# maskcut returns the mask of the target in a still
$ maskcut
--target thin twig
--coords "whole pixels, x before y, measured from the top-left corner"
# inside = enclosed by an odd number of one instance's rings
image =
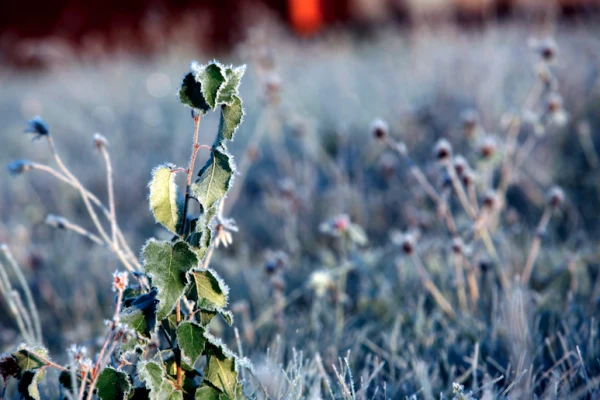
[[[41,344],[42,340],[42,333],[39,315],[31,291],[22,271],[11,252],[6,244],[0,245],[0,249],[11,266],[16,275],[20,285],[22,286],[27,302],[29,312],[33,320],[33,324],[35,335],[35,339],[37,343]]]

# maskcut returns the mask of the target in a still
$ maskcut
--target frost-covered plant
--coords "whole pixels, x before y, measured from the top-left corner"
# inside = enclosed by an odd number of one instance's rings
[[[101,350],[94,358],[87,358],[84,349],[74,346],[70,352],[71,366],[66,368],[51,361],[46,350],[37,343],[27,343],[19,346],[14,352],[0,356],[0,371],[6,383],[12,376],[19,381],[18,388],[24,399],[40,399],[38,384],[44,377],[46,368],[51,367],[61,370],[60,381],[69,397],[108,400],[131,398],[140,399],[238,399],[245,398],[238,375],[239,369],[249,366],[228,349],[222,341],[209,333],[208,325],[218,314],[231,325],[233,316],[226,308],[228,304],[228,288],[216,272],[208,267],[213,249],[218,243],[229,244],[232,240],[229,230],[235,230],[235,225],[221,216],[223,201],[232,184],[235,166],[227,147],[242,121],[244,113],[238,89],[246,67],[227,67],[215,61],[203,66],[194,62],[185,76],[178,94],[182,103],[192,108],[194,134],[191,158],[187,168],[179,168],[171,164],[160,165],[153,170],[149,190],[150,208],[156,220],[174,235],[170,242],[150,238],[141,251],[141,263],[133,257],[119,230],[114,211],[114,194],[112,190],[112,172],[106,139],[98,135],[94,136],[94,144],[104,156],[107,167],[110,206],[106,207],[79,182],[58,157],[48,126],[38,117],[30,121],[27,131],[35,134],[38,140],[47,139],[61,172],[43,165],[26,161],[11,164],[11,172],[21,173],[31,169],[44,170],[79,190],[98,231],[98,236],[60,217],[50,217],[48,223],[58,228],[73,230],[98,243],[104,244],[116,254],[135,280],[124,271],[113,274],[113,290],[117,295],[115,316],[106,322],[108,332]],[[212,146],[198,143],[201,116],[210,111],[220,112],[218,132]],[[194,181],[196,156],[200,149],[209,149],[210,155]],[[181,194],[175,182],[175,175],[181,172],[186,174],[186,186]],[[95,209],[100,207],[111,226],[110,233],[102,226]],[[199,212],[192,213],[189,204],[192,199],[199,204]]]

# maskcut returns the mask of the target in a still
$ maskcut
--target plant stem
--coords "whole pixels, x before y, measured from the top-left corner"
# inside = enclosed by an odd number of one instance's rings
[[[56,149],[52,136],[48,135],[47,137],[51,152],[57,164],[64,174],[79,191],[89,214],[101,237],[109,246],[112,249],[129,272],[133,272],[134,268],[130,264],[118,247],[116,247],[114,243],[111,242],[98,218],[98,217],[90,202],[87,192],[79,181],[67,168],[62,161]]]
[[[191,196],[191,185],[194,171],[195,162],[198,150],[202,147],[198,144],[199,130],[200,123],[201,117],[199,113],[194,119],[194,131],[192,151],[189,164],[187,170],[186,190],[184,202],[183,215],[183,220],[181,224],[180,231],[180,236],[183,236],[185,233],[187,218],[188,206],[189,200]]]
[[[176,376],[177,382],[177,386],[181,388],[183,384],[183,372],[181,364],[181,351],[177,344],[177,348],[175,352],[176,362],[177,367]],[[176,325],[178,326],[181,322],[181,317],[180,298],[176,304]]]
[[[451,305],[439,290],[431,279],[420,258],[415,251],[412,253],[412,259],[424,287],[432,296],[444,313],[445,312],[451,319],[455,319],[456,315]]]
[[[109,208],[111,227],[112,241],[114,246],[118,248],[117,233],[117,224],[115,207],[114,192],[113,175],[113,171],[109,153],[105,145],[101,145],[100,150],[102,154],[105,161],[107,176],[107,187],[109,202]]]
[[[0,249],[11,266],[15,273],[19,282],[22,287],[27,301],[29,312],[33,321],[34,337],[37,343],[42,344],[42,335],[40,319],[31,291],[23,273],[12,253],[6,244],[0,245]]]
[[[546,206],[546,207],[538,225],[536,230],[536,234],[532,242],[531,246],[523,272],[522,278],[521,280],[524,286],[528,285],[534,266],[541,247],[542,236],[547,226],[551,216],[551,206]]]

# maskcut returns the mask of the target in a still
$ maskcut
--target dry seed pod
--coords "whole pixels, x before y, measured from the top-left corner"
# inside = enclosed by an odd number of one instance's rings
[[[559,208],[563,205],[565,200],[565,196],[564,192],[560,187],[556,186],[553,186],[548,192],[547,199],[549,207],[550,206],[555,209]]]
[[[463,173],[462,177],[461,178],[462,182],[465,187],[469,187],[470,185],[474,184],[476,177],[474,172],[471,168],[467,168]]]
[[[497,141],[494,136],[488,135],[481,142],[479,146],[479,153],[481,157],[485,159],[489,159],[493,157],[496,152],[497,148]]]
[[[389,126],[382,118],[378,118],[371,122],[370,127],[370,131],[372,136],[376,139],[382,141],[388,136],[389,132]]]
[[[460,118],[461,118],[462,126],[466,136],[471,137],[474,135],[475,131],[479,125],[479,116],[476,110],[471,109],[467,109],[462,112]]]
[[[107,146],[108,142],[106,138],[102,135],[98,133],[95,133],[93,137],[93,143],[96,149],[100,150],[102,148]]]
[[[439,162],[446,162],[452,159],[452,147],[450,143],[446,139],[442,138],[435,143],[434,150],[434,154],[436,158]]]
[[[410,255],[414,253],[416,245],[417,238],[415,234],[413,233],[406,233],[402,235],[401,239],[400,244],[405,254]]]
[[[456,238],[454,238],[452,242],[452,251],[456,254],[464,254],[464,243],[462,239],[458,237]]]
[[[464,174],[469,168],[469,166],[467,160],[461,155],[457,155],[454,159],[454,168],[456,173],[458,177],[462,178]]]
[[[548,113],[553,114],[554,114],[562,110],[563,105],[563,101],[561,95],[555,92],[554,92],[548,95],[546,99],[546,109]]]
[[[495,209],[495,208],[497,204],[497,197],[495,191],[491,190],[488,190],[485,194],[482,202],[483,208],[490,211]]]
[[[540,56],[543,60],[549,63],[555,60],[557,56],[558,52],[558,46],[554,39],[550,38],[546,38],[541,40],[537,41],[535,48],[535,50]]]

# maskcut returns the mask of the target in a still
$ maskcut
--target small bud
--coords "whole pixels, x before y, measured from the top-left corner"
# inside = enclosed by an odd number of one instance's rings
[[[446,139],[442,138],[435,143],[434,149],[434,153],[437,160],[441,162],[445,162],[449,161],[452,157],[452,147],[450,143]]]
[[[58,216],[50,214],[46,216],[45,222],[46,224],[53,227],[57,229],[66,229],[66,226],[70,224],[69,223],[68,220],[63,217]]]
[[[488,190],[485,194],[482,203],[484,208],[489,211],[494,210],[498,202],[497,201],[497,197],[495,191],[491,190]]]
[[[122,292],[124,291],[128,284],[128,276],[127,272],[121,272],[117,270],[113,274],[113,291],[116,292]]]
[[[102,135],[98,133],[95,133],[93,137],[93,142],[95,147],[99,150],[102,148],[106,147],[108,144],[108,142],[106,138]]]
[[[83,346],[79,346],[75,344],[71,344],[67,350],[67,352],[73,361],[79,364],[83,361],[87,354],[87,348]]]
[[[467,160],[461,155],[457,155],[454,159],[454,168],[456,173],[459,178],[462,178],[464,174],[469,168],[469,166]]]
[[[288,178],[284,178],[279,181],[279,189],[282,196],[288,198],[293,198],[295,195],[296,190],[296,186],[294,181],[292,178],[286,177]]]
[[[26,160],[15,160],[7,165],[7,169],[8,169],[10,175],[14,176],[27,172],[33,168],[33,164],[30,161]]]
[[[385,140],[389,133],[389,126],[382,118],[378,118],[371,122],[370,127],[370,131],[372,136],[376,139],[381,141]]]
[[[49,130],[45,122],[41,118],[40,116],[37,116],[32,119],[28,121],[28,126],[24,132],[27,133],[34,133],[34,140],[38,139],[42,136],[49,135]]]
[[[342,232],[346,231],[350,225],[350,217],[346,214],[342,214],[333,219],[333,226],[335,230],[341,233]]]
[[[452,242],[452,251],[456,254],[464,254],[464,243],[462,239],[458,237],[456,238],[454,238]]]
[[[494,136],[488,135],[481,142],[479,146],[479,152],[481,157],[485,159],[489,159],[493,157],[496,151],[497,147],[497,141]]]
[[[549,207],[550,206],[555,209],[559,208],[563,205],[565,200],[565,196],[564,192],[560,187],[556,186],[553,186],[548,192],[547,199]]]

